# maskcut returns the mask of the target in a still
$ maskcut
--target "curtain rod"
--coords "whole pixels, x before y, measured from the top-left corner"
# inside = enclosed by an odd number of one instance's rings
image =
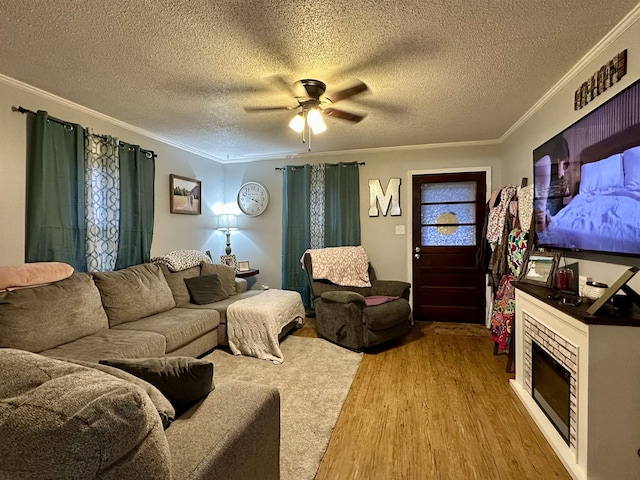
[[[37,112],[31,111],[33,110],[26,109],[21,106],[16,107],[12,105],[11,110],[14,112],[18,112],[24,114],[30,114],[37,115]],[[48,116],[48,118],[53,121],[60,124],[73,128],[72,124],[56,118]],[[157,154],[152,151],[146,150],[141,148],[140,150],[144,153],[147,158],[157,158]],[[103,135],[97,134],[91,132],[90,134],[106,140],[108,137],[107,135]],[[119,146],[124,146],[125,142],[119,141]]]
[[[284,171],[286,167],[275,167],[275,170],[278,171]],[[364,166],[365,164],[365,162],[358,162],[357,164],[360,166]]]

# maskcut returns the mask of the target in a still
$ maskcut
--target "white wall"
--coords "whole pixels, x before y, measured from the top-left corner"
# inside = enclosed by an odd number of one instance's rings
[[[533,176],[533,150],[540,145],[578,120],[640,78],[640,20],[630,24],[622,24],[593,49],[595,55],[590,55],[588,61],[568,74],[564,80],[564,85],[555,92],[541,108],[528,118],[502,143],[500,153],[503,162],[502,177],[505,182],[516,182],[518,178],[525,176],[532,180]],[[628,67],[626,76],[618,83],[581,109],[575,112],[573,108],[574,91],[591,75],[609,60],[624,49],[628,50]],[[569,257],[579,261],[580,274],[589,276],[597,281],[612,284],[629,265],[640,265],[640,259],[636,257],[615,257],[583,253]],[[635,278],[629,283],[636,289],[640,289],[640,278]]]
[[[20,106],[32,110],[46,110],[51,116],[92,128],[96,133],[112,135],[126,142],[139,145],[156,153],[155,208],[154,234],[151,252],[152,256],[179,249],[219,250],[224,241],[224,235],[214,230],[215,220],[212,208],[223,201],[223,170],[221,164],[177,148],[114,123],[85,109],[79,108],[5,77],[0,77],[0,177],[1,181],[0,198],[0,265],[14,265],[24,262],[25,206],[26,148],[26,115],[11,111],[11,106]],[[202,216],[173,214],[169,213],[169,177],[171,173],[202,180],[203,198]]]

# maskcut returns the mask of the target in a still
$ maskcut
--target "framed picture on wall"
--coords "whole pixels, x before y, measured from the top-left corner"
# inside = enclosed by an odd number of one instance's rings
[[[201,181],[194,179],[170,174],[170,212],[178,214],[201,215]]]

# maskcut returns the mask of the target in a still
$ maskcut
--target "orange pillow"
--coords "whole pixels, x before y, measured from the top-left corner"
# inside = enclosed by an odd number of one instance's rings
[[[0,290],[34,286],[51,283],[62,280],[71,276],[74,271],[73,267],[68,264],[60,262],[36,262],[14,266],[0,267]]]

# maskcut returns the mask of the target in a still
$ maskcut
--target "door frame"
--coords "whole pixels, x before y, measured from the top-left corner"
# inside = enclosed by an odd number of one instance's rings
[[[443,174],[452,173],[473,173],[484,172],[486,185],[486,201],[489,201],[492,191],[491,187],[492,183],[492,166],[475,166],[473,167],[440,168],[417,170],[409,170],[407,173],[407,183],[411,189],[407,197],[409,199],[407,208],[408,212],[407,218],[410,220],[407,227],[406,243],[407,259],[407,280],[413,287],[413,262],[412,239],[413,232],[407,228],[412,225],[413,213],[413,177],[419,175]],[[413,306],[413,288],[411,288],[409,301]]]

